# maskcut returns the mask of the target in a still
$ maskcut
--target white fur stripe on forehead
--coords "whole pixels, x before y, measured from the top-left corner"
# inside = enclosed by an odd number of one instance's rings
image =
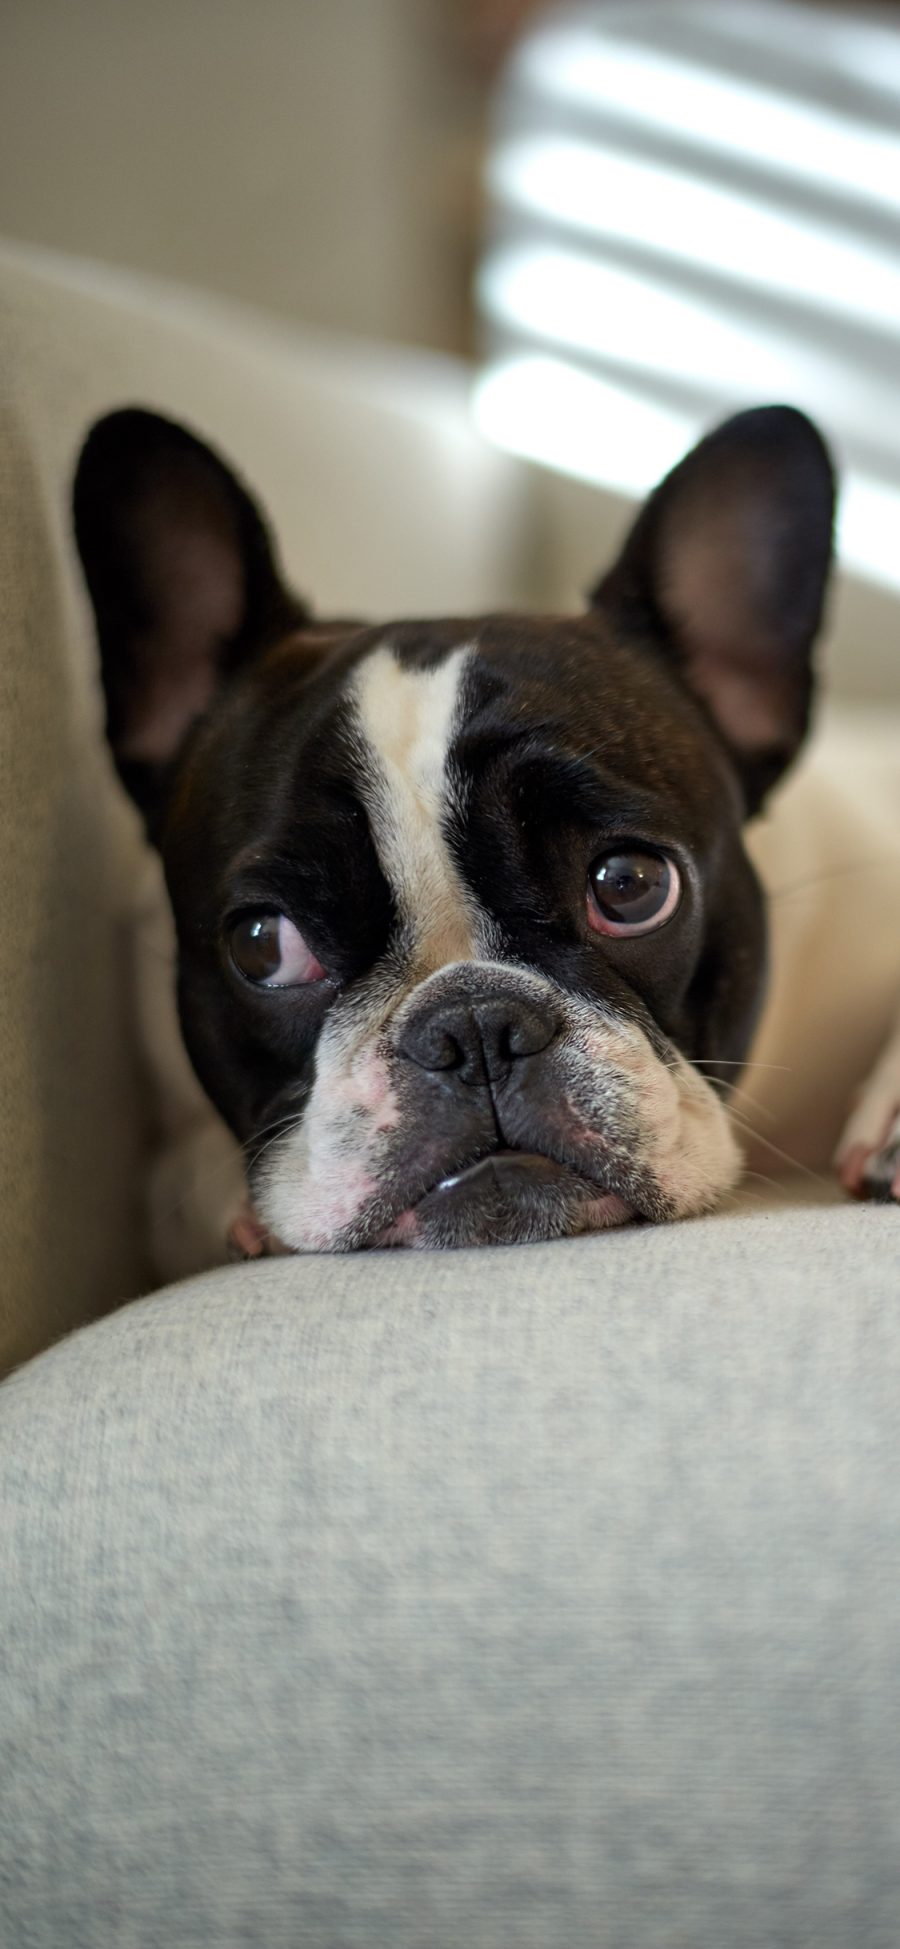
[[[357,729],[365,754],[363,789],[380,862],[410,936],[415,958],[421,971],[477,955],[482,930],[471,894],[465,887],[444,837],[444,821],[458,800],[449,752],[460,715],[464,674],[472,649],[462,644],[431,669],[409,668],[399,662],[389,646],[382,645],[361,663],[354,688]]]

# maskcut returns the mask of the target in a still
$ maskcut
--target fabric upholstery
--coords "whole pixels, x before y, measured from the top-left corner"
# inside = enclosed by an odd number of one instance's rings
[[[380,614],[476,610],[527,599],[533,556],[527,470],[491,451],[470,427],[466,375],[447,361],[324,344],[262,323],[251,314],[133,278],[13,246],[0,248],[0,1157],[0,1373],[68,1327],[141,1288],[149,1278],[137,1204],[147,1094],[136,1071],[123,935],[142,842],[105,753],[91,628],[70,534],[69,491],[78,449],[94,417],[121,404],[142,403],[188,421],[242,467],[271,509],[289,573],[323,610]]]
[[[11,1949],[232,1949],[257,1942],[269,1949],[724,1949],[894,1949],[900,1912],[900,1514],[896,1460],[900,1335],[893,1212],[773,1206],[682,1226],[509,1251],[272,1262],[208,1277],[125,1309],[32,1361],[0,1391],[0,1638],[5,1654],[0,1731],[0,1940]]]
[[[24,1365],[0,1391],[0,1942],[4,1949],[225,1949],[254,1943],[318,1949],[664,1949],[894,1949],[900,1905],[897,1673],[900,1668],[900,1506],[896,1492],[898,1213],[849,1207],[817,1176],[778,1190],[753,1179],[728,1212],[692,1224],[504,1252],[291,1259],[214,1274],[114,1312]],[[0,1069],[0,1370],[141,1287],[147,1276],[137,1215],[146,1097],[136,1066],[122,934],[140,859],[139,833],[114,783],[103,745],[90,630],[68,536],[67,485],[82,434],[98,412],[135,399],[188,419],[240,460],[272,507],[292,575],[327,608],[453,610],[527,599],[535,559],[530,482],[480,446],[466,422],[463,377],[443,367],[326,350],[209,303],[14,250],[4,255],[0,472]]]

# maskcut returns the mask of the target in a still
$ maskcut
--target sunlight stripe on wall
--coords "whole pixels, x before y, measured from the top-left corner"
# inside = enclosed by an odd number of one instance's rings
[[[596,377],[552,357],[526,354],[498,360],[478,378],[474,392],[474,413],[485,436],[504,449],[600,487],[638,499],[647,493],[706,429],[702,415],[679,412],[647,398],[639,392]],[[900,484],[851,470],[844,476],[838,518],[838,546],[845,563],[862,575],[892,589],[900,589]]]
[[[487,174],[489,240],[476,281],[487,365],[476,394],[481,426],[500,444],[623,494],[641,495],[702,431],[740,406],[792,402],[816,418],[836,452],[845,483],[839,533],[843,559],[855,572],[892,589],[900,588],[900,33],[884,9],[836,4],[817,8],[790,0],[638,0],[619,6],[575,0],[527,36],[501,84]]]

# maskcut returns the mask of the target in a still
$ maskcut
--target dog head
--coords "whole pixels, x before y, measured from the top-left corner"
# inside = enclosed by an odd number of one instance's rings
[[[343,1249],[380,1244],[445,1245],[540,1238],[704,1210],[733,1182],[739,1162],[723,1099],[746,1051],[760,1004],[766,955],[763,898],[741,843],[741,827],[792,758],[807,728],[814,644],[830,560],[834,481],[825,447],[807,419],[785,407],[740,414],[704,440],[657,488],[582,617],[493,616],[392,623],[320,622],[282,586],[270,537],[255,503],[221,460],[184,429],[136,409],[110,415],[91,432],[74,488],[76,535],[96,613],[111,749],[162,853],[179,940],[179,1002],[184,1039],[204,1087],[245,1147],[256,1211],[286,1245],[299,1249]]]

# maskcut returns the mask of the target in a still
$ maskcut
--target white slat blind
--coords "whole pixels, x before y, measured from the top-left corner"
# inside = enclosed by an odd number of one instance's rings
[[[796,5],[784,0],[632,0],[632,4],[567,6],[527,38],[510,65],[499,95],[488,170],[489,236],[477,284],[488,358],[476,394],[480,422],[500,444],[612,489],[642,494],[711,421],[745,404],[784,399],[807,408],[833,439],[846,472],[839,537],[847,567],[888,586],[900,587],[900,16],[891,8]]]

